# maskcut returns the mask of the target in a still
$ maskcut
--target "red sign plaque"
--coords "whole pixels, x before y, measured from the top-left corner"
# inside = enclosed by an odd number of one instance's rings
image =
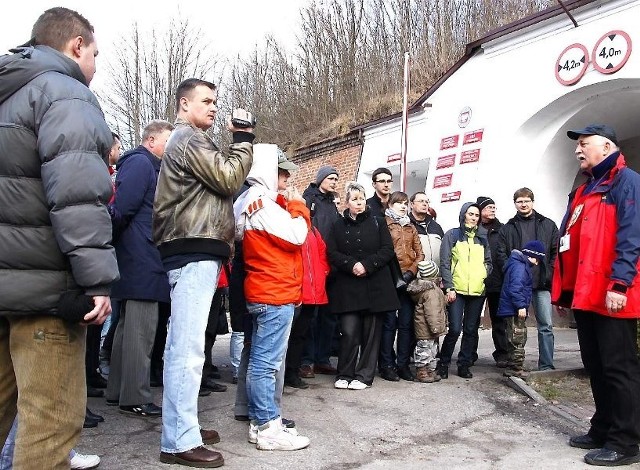
[[[483,137],[483,129],[479,129],[474,131],[470,132],[464,134],[463,145],[469,144],[472,143],[481,142]]]
[[[456,201],[460,200],[461,196],[461,191],[452,191],[454,192],[450,192],[442,193],[441,198],[441,202],[445,202]]]
[[[473,150],[463,151],[461,154],[460,160],[460,164],[470,163],[473,162],[477,162],[479,159],[480,153],[480,149],[475,149]]]
[[[457,147],[459,142],[459,135],[455,135],[447,137],[441,139],[440,150],[443,150]]]
[[[455,165],[455,162],[456,154],[449,154],[451,155],[447,155],[438,157],[437,163],[436,165],[436,169],[439,169],[451,167]]]
[[[452,181],[452,178],[453,174],[451,173],[449,174],[439,175],[434,178],[434,183],[433,187],[436,188],[450,186]]]

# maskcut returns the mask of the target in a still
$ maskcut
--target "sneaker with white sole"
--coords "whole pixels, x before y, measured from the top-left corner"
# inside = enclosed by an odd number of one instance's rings
[[[295,428],[285,429],[282,425],[280,417],[275,419],[258,427],[257,443],[256,447],[260,450],[273,450],[290,451],[299,450],[305,448],[310,445],[310,440],[306,437],[294,434],[291,430]]]
[[[249,422],[249,431],[248,442],[252,444],[256,444],[257,443],[258,435],[258,425],[253,422]]]
[[[100,457],[96,455],[86,455],[75,452],[73,456],[70,460],[70,469],[93,469],[99,466],[100,462]]]
[[[337,389],[346,389],[349,387],[349,383],[347,380],[343,379],[340,379],[335,381],[334,386]]]
[[[371,386],[356,379],[357,380],[352,380],[348,385],[348,389],[353,390],[363,390],[368,388]]]

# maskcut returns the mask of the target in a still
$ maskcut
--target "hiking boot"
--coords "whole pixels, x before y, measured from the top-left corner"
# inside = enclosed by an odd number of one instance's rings
[[[299,377],[304,378],[314,378],[315,376],[314,369],[313,365],[302,365],[299,370]]]
[[[279,417],[258,427],[257,436],[257,449],[262,450],[274,450],[291,451],[305,448],[310,445],[310,440],[304,436],[295,435],[284,428]]]
[[[424,383],[431,383],[440,381],[441,377],[437,374],[435,370],[430,369],[426,366],[416,367],[416,381]]]
[[[523,380],[529,377],[529,373],[523,369],[521,368],[508,368],[503,372],[503,376],[508,377],[517,377],[523,379]]]

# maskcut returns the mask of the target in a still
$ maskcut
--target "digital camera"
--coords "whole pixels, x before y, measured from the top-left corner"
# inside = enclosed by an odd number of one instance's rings
[[[237,128],[251,128],[255,127],[256,123],[256,118],[249,112],[241,108],[237,108],[232,111],[231,121],[233,126]]]

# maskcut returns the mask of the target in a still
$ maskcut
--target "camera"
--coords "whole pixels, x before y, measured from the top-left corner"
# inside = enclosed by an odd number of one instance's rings
[[[256,118],[249,112],[241,108],[237,108],[232,111],[231,121],[233,126],[237,128],[251,128],[255,127],[256,123]]]

